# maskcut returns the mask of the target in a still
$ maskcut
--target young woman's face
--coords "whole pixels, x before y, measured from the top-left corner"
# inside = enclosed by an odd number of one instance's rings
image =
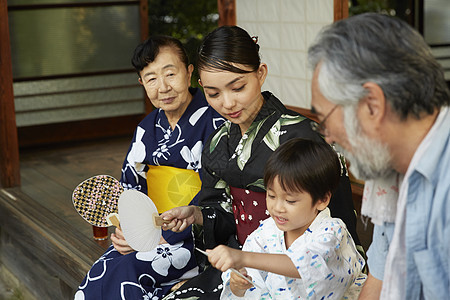
[[[277,175],[273,180],[272,184],[267,187],[266,200],[267,208],[277,227],[285,233],[286,244],[289,245],[296,239],[302,235],[314,220],[319,212],[327,207],[328,201],[324,202],[319,200],[313,205],[311,194],[304,192],[293,192],[284,190],[281,185]]]
[[[261,64],[257,71],[249,73],[235,73],[227,71],[214,70],[208,71],[203,70],[199,73],[200,77],[199,83],[203,86],[205,95],[208,102],[214,109],[224,117],[234,123],[240,126],[242,134],[248,129],[262,107],[264,101],[261,92],[261,88],[267,74],[267,65]],[[235,65],[243,70],[249,70],[249,68],[241,65]]]
[[[190,84],[193,67],[191,64],[187,69],[181,60],[177,51],[169,47],[162,47],[154,61],[148,64],[140,73],[141,77],[139,81],[143,85],[150,100],[156,108],[160,108],[167,113],[183,113],[192,98],[188,89]]]

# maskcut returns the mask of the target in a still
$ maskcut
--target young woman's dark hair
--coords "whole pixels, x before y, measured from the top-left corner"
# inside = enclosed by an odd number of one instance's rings
[[[261,62],[259,52],[259,46],[256,41],[256,37],[252,38],[244,29],[236,26],[221,26],[209,33],[203,41],[199,49],[197,62],[197,66],[199,73],[203,70],[208,70],[227,71],[235,73],[250,73],[258,69]],[[237,64],[243,65],[250,67],[251,71],[241,69],[235,66]]]
[[[163,47],[168,47],[172,48],[177,51],[180,59],[183,62],[187,69],[189,65],[189,60],[186,52],[182,44],[178,39],[168,36],[160,35],[156,35],[158,36],[153,36],[137,46],[134,52],[131,62],[134,67],[139,75],[142,70],[150,63],[154,61],[159,53],[160,49]]]
[[[341,165],[337,154],[328,143],[320,143],[306,139],[294,138],[284,143],[271,155],[266,164],[264,174],[264,183],[266,187],[271,185],[277,175],[281,186],[284,190],[298,192],[306,192],[310,194],[314,204],[319,200],[323,199],[328,192],[333,193],[337,187],[339,182],[341,171]]]

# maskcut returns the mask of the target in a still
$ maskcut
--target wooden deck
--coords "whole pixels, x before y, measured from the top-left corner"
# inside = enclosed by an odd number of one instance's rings
[[[21,150],[20,157],[21,181],[23,185],[19,188],[11,188],[0,190],[1,259],[1,278],[8,286],[18,288],[26,299],[73,299],[73,293],[93,262],[97,259],[109,244],[110,240],[97,242],[92,239],[92,227],[79,216],[73,206],[71,198],[73,190],[81,181],[95,175],[106,174],[119,178],[122,164],[130,142],[130,137],[101,140],[67,145],[53,146],[45,148],[33,148]]]
[[[71,224],[88,237],[92,236],[91,226],[79,216],[73,206],[71,197],[74,189],[80,182],[92,176],[101,174],[110,175],[118,179],[120,178],[121,168],[131,140],[131,136],[124,138],[106,139],[93,142],[87,142],[46,148],[23,150],[20,154],[22,191],[34,199],[43,206],[59,216],[63,216],[67,223]]]

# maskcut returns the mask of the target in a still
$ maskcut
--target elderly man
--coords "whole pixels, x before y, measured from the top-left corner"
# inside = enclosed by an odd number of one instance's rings
[[[366,299],[448,299],[450,292],[449,272],[450,264],[450,136],[450,93],[441,68],[434,58],[429,48],[419,33],[401,20],[378,14],[369,13],[356,16],[334,23],[321,32],[308,52],[309,63],[314,71],[312,82],[312,107],[321,122],[316,128],[323,134],[329,143],[335,143],[349,160],[351,165],[350,169],[356,177],[366,180],[395,177],[396,172],[405,178],[400,186],[395,218],[395,228],[386,259],[380,260],[381,255],[368,255],[369,271],[384,266],[384,278],[378,278],[371,275],[360,297]],[[379,237],[374,235],[373,247]]]

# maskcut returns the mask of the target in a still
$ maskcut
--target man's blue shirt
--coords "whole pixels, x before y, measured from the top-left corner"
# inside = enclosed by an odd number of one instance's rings
[[[448,299],[450,292],[449,271],[450,265],[450,109],[446,110],[443,121],[437,129],[428,148],[414,167],[408,181],[408,191],[406,209],[406,247],[407,271],[405,299]]]

